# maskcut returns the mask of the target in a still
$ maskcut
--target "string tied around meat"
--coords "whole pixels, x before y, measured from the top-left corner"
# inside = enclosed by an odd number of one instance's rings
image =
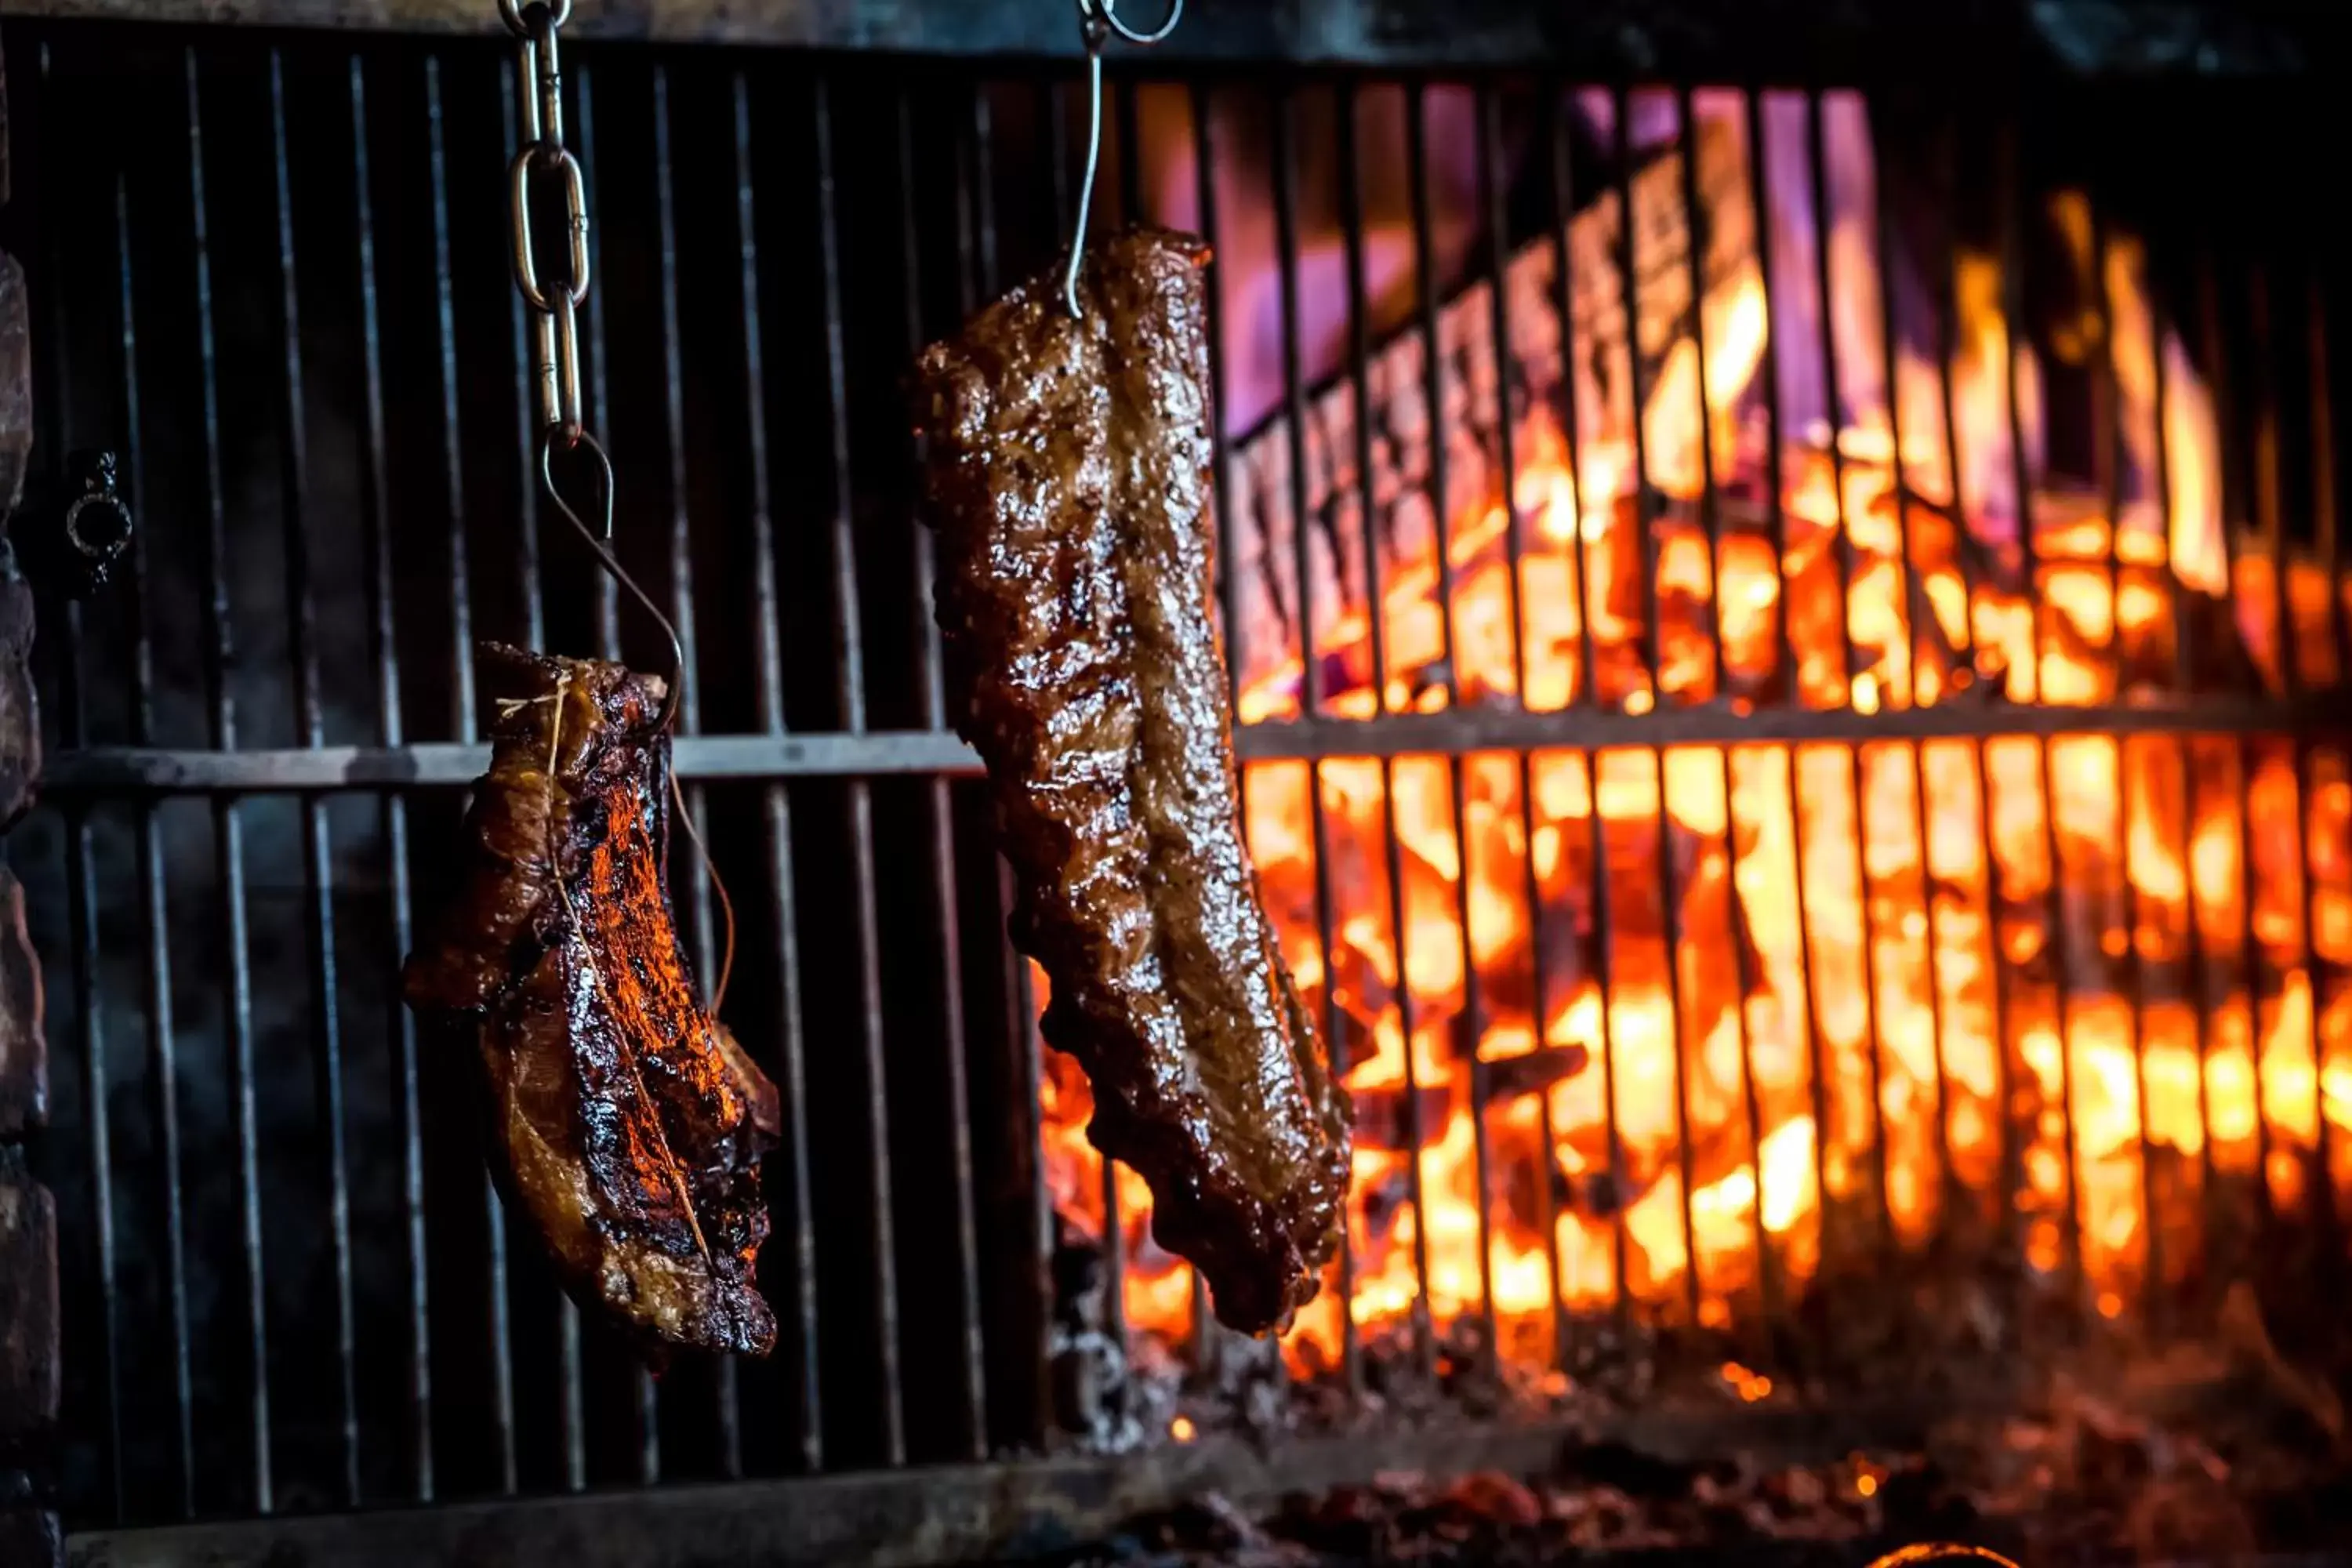
[[[1082,314],[1077,288],[1100,162],[1103,111],[1103,53],[1113,35],[1139,47],[1160,44],[1171,34],[1182,16],[1184,0],[1170,0],[1166,16],[1155,29],[1139,30],[1117,16],[1116,0],[1076,0],[1082,37],[1087,58],[1089,95],[1087,152],[1064,285],[1064,302],[1072,318]]]

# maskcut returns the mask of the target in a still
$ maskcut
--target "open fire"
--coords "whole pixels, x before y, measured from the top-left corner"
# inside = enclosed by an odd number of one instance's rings
[[[2028,1268],[2114,1318],[2199,1277],[2200,1214],[2259,1180],[2280,1215],[2310,1213],[2322,1180],[2352,1196],[2352,1037],[2313,967],[2352,960],[2351,785],[2341,761],[2258,738],[2032,736],[1651,747],[1253,764],[1246,778],[1249,837],[1299,981],[1328,1021],[1360,1111],[1347,1292],[1362,1335],[1426,1316],[1438,1329],[1490,1307],[1511,1361],[1550,1365],[1555,1312],[1630,1300],[1714,1327],[1815,1277],[1852,1218],[1883,1215],[1901,1246],[2015,1217]],[[1959,247],[1948,283],[1948,359],[1885,339],[1874,151],[1860,99],[1832,94],[1821,111],[1827,221],[1812,216],[1804,100],[1770,94],[1759,106],[1771,199],[1758,201],[1745,100],[1704,92],[1694,99],[1704,266],[1686,268],[1678,152],[1631,180],[1642,374],[1637,440],[1613,191],[1502,268],[1513,341],[1498,357],[1486,282],[1439,316],[1449,439],[1443,530],[1431,528],[1423,338],[1409,332],[1372,359],[1374,552],[1367,558],[1351,380],[1317,395],[1305,431],[1311,534],[1301,550],[1288,519],[1292,433],[1278,420],[1236,452],[1243,622],[1234,636],[1245,723],[1297,719],[1307,694],[1296,607],[1305,563],[1320,711],[1346,719],[1521,700],[1535,712],[1787,703],[1868,713],[1947,703],[2116,706],[2254,673],[2271,693],[2334,682],[2342,614],[2322,567],[2224,517],[2215,406],[2176,328],[2158,322],[2142,246],[2062,193],[2045,216],[2103,310],[2081,327],[2118,433],[2106,474],[2072,480],[2044,463],[2042,367],[2031,342],[2011,343],[2000,258]],[[1122,1168],[1115,1176],[1129,1331],[1181,1343],[1193,1322],[1190,1273],[1149,1239],[1150,1194]],[[1106,1198],[1083,1076],[1050,1050],[1041,1090],[1054,1201],[1066,1221],[1099,1236]],[[1343,1342],[1337,1279],[1286,1342],[1295,1372],[1334,1365]],[[1507,506],[1498,407],[1507,390],[1516,487]],[[1559,298],[1574,326],[1563,385]],[[1824,386],[1846,410],[1832,447]],[[1824,276],[1835,362],[1822,361]],[[1704,277],[1696,334],[1683,305]]]

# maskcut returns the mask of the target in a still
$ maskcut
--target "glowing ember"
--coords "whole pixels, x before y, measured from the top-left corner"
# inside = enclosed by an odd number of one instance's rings
[[[2086,1303],[2115,1318],[2141,1301],[2153,1259],[2171,1283],[2193,1271],[2203,1177],[2265,1181],[2282,1214],[2306,1204],[2321,1121],[2352,1134],[2352,1049],[2342,995],[2315,997],[2309,962],[2352,963],[2352,777],[2324,754],[2301,782],[2289,742],[2158,734],[1692,746],[1254,764],[1245,778],[1249,839],[1300,984],[1335,1032],[1360,1110],[1349,1267],[1359,1331],[1410,1320],[1421,1293],[1436,1325],[1492,1307],[1510,1354],[1532,1365],[1550,1355],[1554,1290],[1573,1309],[1633,1300],[1718,1325],[1752,1308],[1761,1241],[1786,1288],[1815,1277],[1837,1245],[1839,1210],[1888,1214],[1899,1242],[2000,1219],[2006,1123],[2029,1265],[2060,1275],[2077,1228]],[[1521,557],[1515,596],[1498,456],[1455,463],[1442,578],[1435,529],[1395,521],[1381,552],[1379,647],[1365,607],[1361,505],[1337,505],[1353,543],[1315,542],[1315,658],[1328,712],[1355,718],[1494,701],[1549,712],[1593,700],[1632,714],[1712,700],[1880,712],[1961,701],[2121,706],[2172,684],[2186,625],[2200,664],[2238,639],[2270,690],[2336,680],[2330,584],[2313,563],[2228,545],[2214,403],[2147,295],[2142,247],[2116,233],[2094,258],[2085,207],[2062,199],[2049,216],[2105,295],[2122,469],[2094,493],[2044,470],[2042,366],[2009,339],[1997,261],[1965,250],[1955,258],[1948,365],[1882,340],[1871,145],[1858,100],[1828,100],[1830,317],[1844,427],[1798,416],[1824,370],[1811,219],[1801,192],[1774,190],[1769,289],[1754,248],[1709,271],[1702,334],[1652,346],[1637,447],[1622,309],[1610,333],[1578,311],[1572,353],[1560,355],[1548,243],[1517,258],[1506,283],[1534,395],[1513,416]],[[1106,1197],[1083,1076],[1050,1051],[1041,1095],[1056,1209],[1099,1234]],[[1149,1240],[1149,1194],[1118,1171],[1128,1328],[1183,1340],[1193,1313],[1190,1272]],[[1303,668],[1294,616],[1242,627],[1246,721],[1297,718]],[[1302,1372],[1337,1361],[1342,1323],[1336,1279],[1287,1342]],[[1737,149],[1734,211],[1752,211],[1743,105],[1701,93],[1702,136]],[[1804,133],[1801,100],[1770,97],[1763,118],[1775,181]],[[1680,200],[1672,180],[1635,189],[1635,273],[1668,277],[1644,198]],[[1779,456],[1785,541],[1776,538],[1765,381],[1777,364],[1788,421]],[[1245,603],[1297,602],[1292,562],[1260,559]],[[1418,397],[1419,348],[1399,344],[1411,375],[1372,379],[1375,397]],[[1489,331],[1484,284],[1448,313],[1449,331]],[[1633,501],[1640,471],[1658,497],[1654,561]],[[1771,1381],[1732,1363],[1722,1377],[1742,1400],[1766,1397]],[[1717,549],[1699,507],[1710,469],[1723,500]],[[2032,557],[2017,549],[2019,473],[2032,494]],[[1495,345],[1485,342],[1484,414],[1498,423]],[[1573,367],[1578,429],[1562,427],[1561,363]],[[1474,1115],[1466,1057],[1483,1061],[1486,1111]],[[1318,937],[1318,834],[1332,950]]]

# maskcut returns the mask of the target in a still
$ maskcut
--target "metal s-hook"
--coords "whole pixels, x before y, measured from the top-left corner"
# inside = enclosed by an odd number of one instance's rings
[[[541,476],[544,491],[554,507],[593,552],[600,565],[657,625],[670,647],[671,666],[662,705],[650,728],[655,735],[668,731],[681,704],[686,670],[682,642],[669,616],[619,562],[612,549],[614,500],[613,468],[608,455],[595,437],[583,430],[572,445],[574,449],[584,447],[593,458],[597,470],[601,529],[593,529],[563,495],[554,477],[552,460],[560,440],[559,432],[550,431],[541,445]]]
[[[1171,35],[1182,15],[1184,0],[1171,0],[1167,16],[1156,29],[1139,32],[1116,15],[1116,0],[1076,0],[1083,26],[1092,26],[1097,24],[1131,44],[1147,47],[1162,42]]]
[[[1171,34],[1182,16],[1184,0],[1170,0],[1167,15],[1156,29],[1140,31],[1117,16],[1115,0],[1076,0],[1082,37],[1087,55],[1089,97],[1087,153],[1065,281],[1064,301],[1073,318],[1083,314],[1076,292],[1100,159],[1103,107],[1102,53],[1112,35],[1140,47],[1161,43]]]

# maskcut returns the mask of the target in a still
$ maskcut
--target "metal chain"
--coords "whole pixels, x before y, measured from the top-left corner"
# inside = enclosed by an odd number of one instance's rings
[[[522,120],[520,145],[509,169],[512,265],[518,288],[534,318],[535,367],[542,426],[568,447],[578,444],[583,436],[577,319],[591,285],[585,182],[580,163],[565,146],[558,33],[572,11],[572,0],[498,1],[499,16],[517,41],[517,83]],[[554,180],[567,220],[566,278],[550,280],[541,276],[531,215],[534,183]]]
[[[670,650],[670,670],[664,696],[649,729],[667,731],[680,709],[687,673],[681,640],[669,616],[621,563],[614,551],[614,484],[611,461],[601,442],[584,427],[581,391],[578,313],[590,288],[589,223],[583,170],[565,145],[558,34],[573,9],[572,0],[497,0],[499,16],[517,42],[517,83],[521,111],[520,145],[509,171],[512,264],[517,287],[532,317],[541,428],[540,473],[542,488],[559,514],[580,536],[602,567],[657,625]],[[554,179],[566,217],[565,276],[553,279],[541,275],[531,216],[534,183]],[[581,454],[592,485],[593,523],[566,495],[555,476],[558,450]]]

